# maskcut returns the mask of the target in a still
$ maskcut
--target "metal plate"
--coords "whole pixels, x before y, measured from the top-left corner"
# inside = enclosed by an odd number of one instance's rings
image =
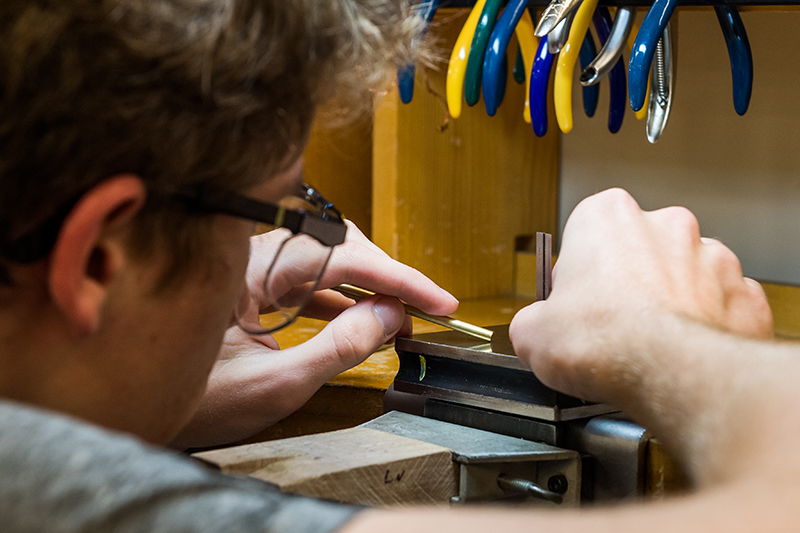
[[[426,334],[396,339],[396,348],[401,364],[394,383],[395,390],[431,398],[444,399],[467,405],[548,421],[559,421],[583,418],[615,411],[610,406],[590,403],[555,391],[545,386],[515,356],[508,334],[508,325],[489,327],[494,333],[492,343],[484,343],[464,334],[452,331]]]
[[[466,464],[476,464],[521,461],[575,459],[579,456],[577,452],[563,449],[544,444],[498,434],[431,419],[394,411],[361,425],[364,427],[426,442],[450,449],[455,462]]]
[[[482,430],[555,446],[562,446],[563,432],[563,424],[558,424],[469,406],[449,401],[437,399],[428,399],[424,405],[424,416],[433,419]]]
[[[493,339],[491,343],[484,342],[468,335],[454,331],[449,331],[414,335],[410,337],[398,337],[395,342],[395,347],[398,352],[411,352],[424,355],[431,355],[506,368],[530,371],[519,360],[515,354],[508,333],[509,325],[499,325],[486,328],[493,331]]]

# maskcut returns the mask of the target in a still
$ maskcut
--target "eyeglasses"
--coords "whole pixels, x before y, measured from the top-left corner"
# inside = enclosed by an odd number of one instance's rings
[[[266,271],[266,275],[260,287],[248,291],[237,304],[234,315],[237,323],[242,330],[255,335],[271,333],[294,322],[311,298],[318,286],[335,246],[344,242],[347,227],[340,212],[315,189],[303,183],[296,194],[286,198],[278,205],[257,201],[226,190],[203,188],[181,190],[175,195],[193,207],[243,218],[258,222],[257,233],[252,238],[263,241],[265,250],[276,250],[272,257],[251,257],[250,261],[264,266],[263,270],[251,264],[248,270]]]
[[[257,222],[259,234],[253,237],[273,245],[264,248],[277,250],[271,258],[251,257],[251,261],[262,263],[267,274],[261,287],[242,298],[235,309],[235,320],[243,330],[252,334],[267,334],[290,324],[297,318],[317,288],[332,253],[333,247],[344,242],[347,227],[340,212],[312,187],[302,184],[297,194],[281,201],[279,205],[258,201],[224,189],[207,186],[186,187],[171,191],[154,192],[179,201],[193,209],[209,213],[221,213]],[[55,243],[60,228],[75,202],[70,202],[32,231],[10,243],[0,246],[0,256],[17,263],[30,263],[46,257]]]

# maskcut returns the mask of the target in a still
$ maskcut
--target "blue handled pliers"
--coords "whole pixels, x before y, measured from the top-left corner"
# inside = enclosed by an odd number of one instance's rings
[[[528,4],[528,0],[509,0],[508,4],[498,19],[490,37],[489,44],[484,60],[482,79],[484,101],[488,116],[495,116],[500,99],[498,96],[505,87],[505,76],[503,65],[506,61],[506,50],[511,37]]]
[[[647,14],[636,37],[629,64],[629,94],[631,106],[636,112],[643,107],[647,88],[648,78],[657,42],[662,35],[679,0],[655,0]],[[752,90],[753,70],[752,56],[744,26],[736,7],[714,6],[728,47],[733,79],[734,105],[737,112],[741,115],[747,110]]]
[[[398,68],[398,88],[401,100],[405,104],[410,103],[413,97],[414,86],[415,68],[414,63]],[[422,7],[423,11],[422,16],[424,18],[426,27],[430,24],[435,14],[441,0],[430,0],[427,4]]]
[[[626,85],[624,68],[622,60],[618,59],[616,63],[609,73],[608,76],[610,87],[608,128],[611,133],[617,133],[621,127],[624,118],[626,103],[625,93]],[[593,17],[593,21],[598,37],[603,45],[608,39],[611,31],[612,21],[610,13],[607,7],[601,6],[596,9]]]
[[[541,137],[545,135],[548,129],[547,108],[548,87],[553,63],[556,56],[549,51],[548,44],[549,35],[545,35],[540,41],[530,76],[530,84],[529,101],[531,116],[531,123],[536,136]]]
[[[744,115],[748,108],[752,92],[753,82],[753,61],[748,39],[742,20],[737,8],[732,6],[715,6],[715,11],[726,42],[729,55],[732,73],[734,108],[739,115]]]
[[[585,114],[589,117],[593,117],[597,107],[599,99],[599,85],[587,86],[582,87],[583,106]],[[582,69],[586,68],[597,55],[597,48],[594,41],[591,32],[587,32],[582,43],[579,53],[579,59]]]
[[[540,41],[534,61],[531,74],[529,99],[531,116],[531,123],[536,136],[541,137],[547,133],[548,125],[547,108],[549,83],[553,64],[557,55],[549,52],[548,40],[552,35],[546,34]],[[583,87],[583,102],[585,114],[590,117],[594,115],[599,99],[599,86]],[[587,32],[579,55],[583,64],[585,58],[587,65],[596,54],[596,48],[590,33]]]
[[[652,6],[648,12],[636,36],[629,63],[629,94],[631,107],[635,112],[643,108],[647,90],[648,79],[653,58],[658,41],[662,35],[679,0],[654,0]]]

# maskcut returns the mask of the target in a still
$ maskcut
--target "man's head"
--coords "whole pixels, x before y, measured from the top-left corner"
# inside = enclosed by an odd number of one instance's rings
[[[9,248],[52,216],[63,215],[80,196],[102,180],[119,173],[135,173],[152,190],[142,213],[156,216],[142,228],[143,242],[151,242],[158,226],[175,236],[190,220],[156,193],[164,187],[185,184],[215,184],[236,190],[249,188],[290,165],[302,152],[316,105],[338,87],[366,87],[387,71],[385,67],[409,54],[402,45],[415,30],[397,0],[103,0],[4,0],[0,10],[0,118],[0,250]]]
[[[0,311],[0,338],[9,340],[37,322],[47,323],[48,331],[36,340],[43,355],[64,351],[59,364],[31,361],[6,364],[0,394],[27,400],[21,389],[44,383],[61,396],[77,395],[65,410],[81,411],[79,405],[117,380],[115,368],[128,373],[131,395],[164,385],[154,375],[155,365],[177,373],[196,366],[195,376],[171,376],[183,392],[160,400],[166,410],[172,402],[184,409],[195,400],[227,323],[247,259],[247,224],[227,217],[200,215],[170,197],[170,191],[185,185],[213,185],[274,201],[290,190],[298,177],[298,164],[317,105],[338,90],[366,89],[411,57],[408,45],[420,27],[400,0],[5,0],[0,3],[0,183]],[[183,342],[199,353],[195,364],[143,356],[136,367],[126,352],[178,350],[185,335],[196,336]],[[78,352],[117,350],[100,365],[87,355],[77,371],[72,365]],[[160,315],[165,332],[151,331],[153,318]],[[93,383],[85,393],[70,390],[78,383]],[[127,336],[126,347],[111,345]]]

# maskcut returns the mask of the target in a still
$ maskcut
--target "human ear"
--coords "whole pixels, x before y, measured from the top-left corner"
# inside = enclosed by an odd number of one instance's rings
[[[120,175],[109,178],[87,192],[75,205],[63,223],[50,257],[48,268],[48,286],[54,302],[79,335],[87,335],[97,330],[103,305],[106,299],[109,285],[126,262],[125,248],[120,239],[120,230],[130,223],[143,204],[146,196],[145,185],[139,177],[131,175]]]

